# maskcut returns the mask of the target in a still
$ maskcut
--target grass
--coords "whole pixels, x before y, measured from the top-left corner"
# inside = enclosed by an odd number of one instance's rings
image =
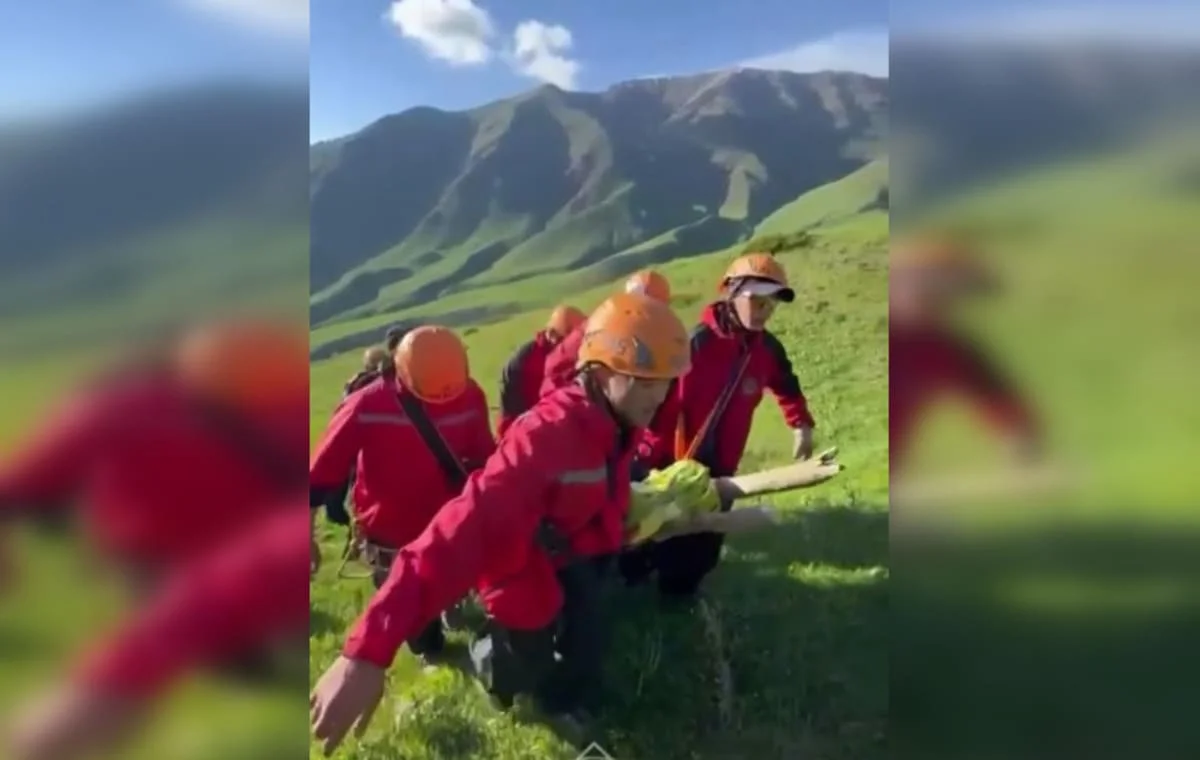
[[[454,327],[478,323],[482,314],[491,319],[509,317],[537,307],[551,306],[551,294],[586,292],[585,296],[599,300],[614,278],[645,266],[657,266],[670,261],[670,266],[688,268],[690,260],[706,258],[694,256],[698,244],[708,236],[710,228],[733,223],[709,215],[695,223],[666,232],[590,266],[498,284],[479,283],[454,289],[437,298],[433,311],[426,304],[393,309],[382,308],[366,316],[320,324],[313,330],[311,341],[314,350],[360,348],[376,341],[388,325],[413,319],[438,319]],[[785,230],[812,228],[826,231],[844,245],[868,247],[887,237],[888,219],[886,211],[855,212],[873,198],[877,184],[868,192],[862,190],[867,180],[879,181],[878,168],[887,162],[876,162],[846,179],[858,178],[836,193],[826,192],[828,185],[806,194],[782,209],[808,209],[803,213],[790,213],[782,218],[775,214],[744,236],[751,237],[780,231],[788,217],[795,223]],[[710,255],[706,261],[726,261],[739,247],[735,246]]]
[[[1193,139],[1182,144],[1159,144],[1101,159],[1051,167],[961,196],[955,204],[932,211],[928,220],[975,230],[1005,292],[964,314],[964,320],[1032,399],[1049,434],[1051,457],[1080,473],[1078,488],[1041,497],[1000,498],[956,505],[966,529],[945,540],[892,542],[898,582],[893,585],[891,717],[897,743],[926,758],[991,757],[1181,757],[1191,754],[1198,737],[1183,684],[1194,683],[1192,626],[1196,588],[1195,437],[1198,418],[1193,381],[1200,366],[1193,329],[1200,314],[1194,294],[1200,197],[1188,175],[1198,163]],[[922,432],[915,465],[923,472],[995,470],[999,453],[962,409],[949,407]]]
[[[1130,503],[1153,505],[1153,513],[1181,518],[1193,510],[1191,495],[1200,487],[1187,442],[1197,419],[1191,396],[1192,378],[1200,364],[1192,345],[1190,327],[1200,315],[1189,285],[1200,273],[1190,252],[1200,240],[1191,221],[1200,209],[1200,196],[1176,182],[1193,163],[1195,151],[1157,144],[1137,152],[1055,167],[980,191],[930,214],[931,222],[975,230],[992,265],[1005,283],[1005,292],[966,311],[964,320],[1038,403],[1056,452],[1087,470],[1088,485],[1067,500],[1093,514],[1126,514]],[[986,444],[964,445],[964,415],[950,409],[935,419],[916,456],[922,461],[937,460],[939,467],[980,466],[997,453]]]
[[[756,233],[760,235],[783,234],[797,230],[820,226],[832,226],[850,219],[874,201],[880,191],[888,187],[888,159],[884,157],[871,162],[847,176],[806,193],[768,216],[758,225]]]
[[[886,259],[886,228],[846,238],[827,237],[811,250],[783,255],[802,298],[778,312],[773,328],[790,351],[819,421],[819,444],[838,445],[849,470],[833,484],[776,500],[788,519],[776,532],[734,540],[709,585],[710,615],[659,613],[649,593],[618,591],[614,600],[617,631],[608,670],[610,688],[602,744],[615,758],[868,758],[885,756],[882,740],[888,709],[887,619]],[[342,748],[340,758],[574,758],[579,751],[543,725],[491,710],[467,678],[447,668],[423,675],[405,651],[390,676],[387,700],[363,743]],[[346,629],[371,595],[369,582],[334,577],[343,535],[325,527],[321,537],[328,562],[313,587],[313,630],[309,649],[313,679],[335,657]],[[474,372],[495,402],[495,381],[508,354],[538,328],[546,313],[541,309],[464,331]],[[694,321],[730,256],[719,254],[666,265],[680,313]],[[787,462],[791,438],[769,396],[758,413],[744,468]],[[338,398],[341,383],[355,368],[358,356],[351,353],[312,365],[312,429],[317,438]],[[592,307],[612,286],[608,285],[572,297],[581,307]]]

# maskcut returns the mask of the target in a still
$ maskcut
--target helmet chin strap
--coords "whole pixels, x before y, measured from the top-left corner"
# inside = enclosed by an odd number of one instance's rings
[[[727,305],[727,314],[734,326],[741,330],[748,330],[739,317],[734,301],[744,287],[746,282],[745,278],[738,278],[730,284],[727,289],[725,301]]]

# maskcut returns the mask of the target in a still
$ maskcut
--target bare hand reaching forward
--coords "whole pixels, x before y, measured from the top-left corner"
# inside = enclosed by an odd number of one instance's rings
[[[328,757],[334,752],[352,727],[359,738],[363,735],[384,694],[386,671],[371,663],[340,656],[321,676],[310,696],[310,717],[315,737],[322,742],[324,755]]]

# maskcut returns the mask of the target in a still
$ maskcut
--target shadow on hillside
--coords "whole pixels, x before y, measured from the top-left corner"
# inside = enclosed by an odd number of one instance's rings
[[[888,717],[888,597],[886,573],[869,569],[887,565],[887,514],[858,508],[819,508],[763,534],[740,537],[706,584],[704,605],[680,609],[662,608],[651,585],[615,591],[614,602],[618,618],[609,676],[604,745],[614,757],[753,757],[771,760],[798,757],[862,759],[886,757],[885,730]],[[816,565],[805,573],[793,572],[803,565]]]
[[[310,323],[316,325],[351,309],[368,304],[377,299],[383,288],[391,284],[409,279],[415,274],[411,267],[389,267],[384,269],[362,271],[357,273],[341,288],[331,293],[325,298],[315,301],[310,305],[309,314]]]
[[[1018,535],[897,541],[891,638],[894,741],[905,755],[936,760],[964,757],[1029,758],[1169,758],[1197,756],[1200,738],[1192,707],[1200,666],[1194,653],[1199,618],[1194,590],[1200,575],[1195,549],[1200,537],[1194,530],[1159,530],[1130,525],[1072,526]]]

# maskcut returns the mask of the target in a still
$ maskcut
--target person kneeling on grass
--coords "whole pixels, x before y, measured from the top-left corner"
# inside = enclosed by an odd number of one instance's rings
[[[545,397],[511,427],[481,472],[473,473],[462,493],[443,507],[420,537],[399,551],[388,578],[354,626],[340,656],[320,677],[311,696],[311,715],[315,735],[330,754],[353,725],[361,732],[383,696],[386,674],[401,644],[474,586],[488,616],[487,633],[472,649],[489,693],[504,706],[520,693],[531,694],[542,712],[582,720],[598,691],[604,652],[604,617],[600,612],[598,584],[607,558],[624,544],[631,493],[630,467],[638,430],[650,422],[674,379],[687,369],[691,355],[686,328],[667,305],[640,294],[618,294],[604,303],[590,316],[578,359],[581,370],[577,382]]]
[[[407,332],[393,353],[395,370],[348,397],[337,410],[316,449],[309,468],[310,502],[314,508],[328,502],[328,492],[338,490],[347,472],[356,462],[353,495],[356,536],[361,542],[361,554],[372,565],[375,587],[382,586],[397,550],[421,534],[442,505],[459,493],[470,471],[481,465],[494,451],[486,398],[482,389],[470,378],[466,349],[456,334],[445,327],[425,326]],[[422,631],[413,631],[409,649],[424,657],[436,658],[445,649],[445,636],[440,620],[430,620]]]
[[[692,368],[677,384],[645,434],[639,452],[639,469],[664,469],[677,460],[694,459],[707,467],[714,478],[736,474],[747,444],[755,412],[766,389],[773,393],[793,434],[793,457],[805,460],[812,456],[814,420],[785,348],[766,328],[779,303],[790,303],[796,298],[785,271],[774,255],[753,252],[732,261],[721,282],[721,299],[707,306],[691,338]],[[627,583],[637,584],[657,570],[659,589],[666,601],[692,600],[705,576],[717,566],[725,537],[718,533],[698,533],[628,550],[620,558],[620,569]]]

